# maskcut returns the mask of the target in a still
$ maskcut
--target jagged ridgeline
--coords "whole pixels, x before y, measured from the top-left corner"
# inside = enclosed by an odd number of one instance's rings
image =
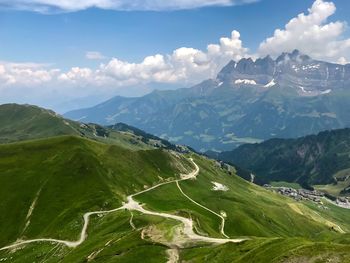
[[[301,260],[345,262],[349,257],[350,210],[342,209],[326,201],[324,205],[327,209],[306,201],[298,202],[272,192],[239,178],[234,167],[220,164],[190,151],[175,151],[166,147],[167,143],[124,124],[108,128],[95,125],[68,121],[52,112],[33,106],[5,105],[0,108],[1,122],[0,137],[4,143],[0,145],[0,260],[8,262],[164,262],[177,257],[179,261],[200,262],[297,262]],[[184,227],[191,225],[194,234]],[[40,240],[26,245],[25,241]],[[95,212],[89,216],[83,217],[88,212]],[[84,229],[86,218],[90,221]]]
[[[232,61],[222,69],[215,79],[207,80],[191,88],[166,91],[155,91],[145,96],[138,98],[130,98],[116,97],[95,107],[68,112],[65,116],[72,119],[93,122],[106,125],[118,122],[124,122],[176,143],[185,144],[201,151],[215,150],[219,151],[230,150],[243,143],[253,143],[272,138],[293,138],[317,133],[324,130],[344,128],[350,126],[350,64],[342,65],[315,60],[296,51],[289,53],[284,53],[274,60],[270,57],[260,58],[254,61],[248,57],[237,62]]]

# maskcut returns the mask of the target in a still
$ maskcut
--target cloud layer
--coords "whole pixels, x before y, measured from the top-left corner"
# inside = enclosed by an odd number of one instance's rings
[[[61,12],[72,12],[95,7],[96,8],[118,10],[151,10],[156,11],[169,10],[190,9],[211,6],[231,6],[233,5],[251,3],[259,0],[165,0],[110,0],[29,0],[0,0],[0,7],[23,10],[29,10],[42,13]]]

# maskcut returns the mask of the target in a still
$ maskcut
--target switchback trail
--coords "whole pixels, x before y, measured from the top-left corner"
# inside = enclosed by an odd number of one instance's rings
[[[193,230],[193,223],[192,219],[170,214],[150,211],[143,208],[141,204],[132,198],[167,184],[176,183],[181,193],[192,202],[204,209],[216,215],[222,219],[221,230],[222,235],[227,236],[224,232],[225,218],[211,210],[198,203],[185,194],[179,185],[179,182],[196,178],[199,172],[199,166],[196,164],[191,157],[190,160],[193,164],[195,168],[190,174],[181,175],[181,179],[179,179],[161,183],[147,189],[134,194],[127,197],[127,202],[118,208],[106,211],[98,211],[88,212],[83,215],[84,223],[79,240],[75,241],[60,240],[48,238],[30,239],[31,240],[18,241],[13,244],[0,248],[0,251],[5,250],[14,249],[18,247],[33,243],[46,242],[61,244],[71,248],[74,248],[82,244],[87,239],[87,231],[91,215],[99,215],[112,213],[124,209],[131,211],[138,211],[144,214],[173,219],[182,222],[184,226],[183,225],[184,232],[190,241],[223,244],[229,242],[239,243],[246,240],[246,239],[212,238],[196,234]]]

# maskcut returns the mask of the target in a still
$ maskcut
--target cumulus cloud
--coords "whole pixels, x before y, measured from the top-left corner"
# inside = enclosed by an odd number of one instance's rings
[[[247,55],[248,49],[243,46],[239,32],[233,31],[230,38],[226,37],[221,38],[219,44],[211,44],[207,46],[207,50],[203,51],[192,48],[184,47],[174,50],[172,54],[164,55],[158,54],[146,57],[139,63],[132,63],[114,58],[110,60],[107,64],[100,65],[99,69],[94,72],[94,79],[104,83],[107,81],[115,81],[120,85],[155,82],[166,83],[175,83],[179,82],[186,83],[195,83],[209,77],[215,77],[218,71],[232,59],[238,60]]]
[[[44,64],[28,63],[20,63],[0,62],[0,79],[3,84],[1,86],[19,85],[26,86],[31,86],[49,82],[53,80],[59,74],[60,70],[58,69],[46,69],[49,65]]]
[[[259,55],[278,55],[282,52],[289,52],[295,49],[298,49],[304,53],[318,59],[322,59],[335,62],[338,60],[343,63],[350,59],[350,39],[344,39],[343,34],[346,29],[346,23],[340,21],[332,22],[328,22],[328,18],[334,14],[336,10],[336,5],[332,2],[328,2],[321,0],[315,0],[311,8],[309,9],[307,14],[302,13],[288,22],[284,29],[276,29],[273,36],[267,39],[261,43],[258,51]]]
[[[338,64],[345,65],[349,63],[349,61],[344,57],[340,57],[337,61]]]
[[[96,51],[88,51],[87,53],[86,51],[85,57],[90,60],[102,60],[107,58],[100,52]]]
[[[94,7],[103,9],[122,10],[151,10],[156,11],[169,10],[190,9],[211,6],[228,6],[251,3],[259,0],[169,0],[165,1],[159,0],[100,0],[36,0],[27,1],[29,0],[0,0],[0,7],[7,8],[33,11],[42,13],[59,12],[72,12]]]
[[[145,57],[140,63],[133,63],[114,58],[110,59],[106,64],[102,63],[95,69],[84,67],[73,67],[67,71],[63,71],[59,69],[55,69],[50,65],[27,63],[16,63],[0,62],[0,90],[2,94],[18,94],[18,92],[23,92],[23,88],[27,88],[32,91],[26,95],[38,96],[38,92],[52,94],[55,99],[76,96],[81,96],[104,93],[113,95],[121,88],[136,86],[143,87],[142,89],[149,90],[146,86],[150,83],[168,84],[171,85],[176,84],[180,86],[194,84],[210,77],[215,77],[218,71],[232,59],[238,60],[244,57],[248,56],[248,49],[243,46],[239,32],[233,31],[230,37],[222,37],[217,44],[209,44],[204,51],[198,49],[186,47],[182,47],[175,50],[170,54],[158,54]],[[95,52],[87,54],[88,57],[96,59],[103,56],[99,53]]]
[[[107,64],[102,64],[94,74],[95,81],[97,77],[100,82],[115,81],[120,85],[126,85],[151,82],[172,83],[180,82],[187,83],[195,83],[209,77],[214,77],[220,69],[232,59],[238,60],[247,55],[248,49],[243,47],[239,32],[233,31],[230,38],[225,37],[221,38],[219,44],[209,44],[206,51],[202,51],[197,49],[184,47],[174,50],[172,54],[164,55],[158,54],[144,58],[140,63],[131,63],[114,58],[110,60]],[[71,72],[72,78],[76,74],[81,74],[78,72]]]
[[[209,77],[214,77],[220,69],[232,59],[238,60],[247,55],[248,49],[243,47],[239,32],[233,31],[230,37],[225,37],[221,38],[219,44],[209,44],[206,51],[202,51],[197,49],[184,47],[174,50],[171,54],[165,55],[158,54],[146,57],[139,63],[132,63],[115,58],[112,58],[107,64],[102,64],[96,69],[78,67],[74,67],[66,72],[56,69],[50,69],[47,65],[27,64],[0,63],[0,78],[6,86],[15,84],[28,86],[46,83],[58,82],[66,85],[71,84],[83,86],[90,85],[100,86],[109,85],[121,86],[143,84],[152,82],[163,83],[195,83]],[[95,52],[90,52],[86,55],[91,59],[98,59],[103,58],[102,54]]]

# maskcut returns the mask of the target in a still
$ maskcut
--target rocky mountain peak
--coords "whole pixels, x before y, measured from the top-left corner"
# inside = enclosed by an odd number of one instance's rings
[[[307,61],[312,60],[310,57],[300,52],[299,50],[295,49],[290,53],[287,52],[283,52],[280,56],[277,57],[276,62],[278,64],[282,63],[283,62],[287,63],[291,61],[294,62],[298,63],[302,63]]]
[[[263,88],[270,88],[276,86],[292,88],[301,96],[316,96],[329,94],[334,89],[343,88],[345,84],[350,86],[350,67],[346,65],[341,65],[315,60],[296,49],[289,53],[284,52],[274,60],[270,55],[263,58],[259,58],[254,61],[252,58],[244,58],[237,62],[232,61],[217,75],[217,81],[225,83],[224,87],[230,86],[239,88],[253,86]]]

